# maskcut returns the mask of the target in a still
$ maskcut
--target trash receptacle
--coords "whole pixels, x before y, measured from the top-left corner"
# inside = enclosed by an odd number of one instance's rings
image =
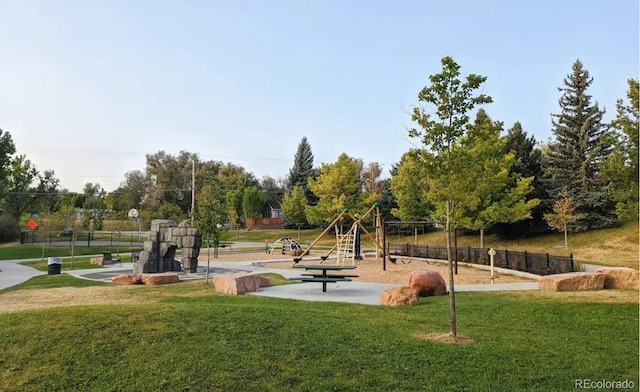
[[[61,273],[62,262],[62,258],[58,257],[49,257],[48,260],[48,275],[56,275]]]

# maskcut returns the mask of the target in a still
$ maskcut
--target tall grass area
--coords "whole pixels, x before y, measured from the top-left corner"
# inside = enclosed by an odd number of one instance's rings
[[[189,286],[180,284],[174,288],[142,287],[128,294],[140,296],[141,305],[115,305],[58,308],[0,315],[0,385],[4,391],[41,391],[45,390],[88,391],[439,391],[572,391],[576,377],[597,380],[633,380],[638,386],[638,303],[581,302],[552,298],[470,293],[458,293],[458,331],[473,340],[473,344],[455,345],[428,341],[420,338],[423,334],[448,331],[448,297],[425,298],[418,307],[395,308],[334,303],[314,303],[252,296],[184,295]],[[155,297],[159,290],[183,294],[164,296],[158,303],[145,305],[145,298]]]

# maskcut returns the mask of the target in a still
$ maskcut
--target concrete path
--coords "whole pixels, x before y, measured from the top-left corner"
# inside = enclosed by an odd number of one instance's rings
[[[22,265],[18,263],[26,260],[8,260],[6,261],[0,261],[0,290],[20,284],[36,276],[45,275],[46,273],[31,267]]]
[[[400,284],[368,283],[361,282],[340,282],[327,284],[327,292],[323,294],[321,285],[317,283],[301,283],[261,288],[258,292],[250,293],[250,295],[310,301],[340,302],[373,305],[379,305],[382,292],[390,288],[400,286]],[[211,280],[216,274],[229,274],[241,272],[254,273],[276,273],[288,278],[300,276],[300,271],[268,268],[268,262],[216,262],[210,262],[209,272]],[[132,263],[123,263],[122,267],[115,266],[90,270],[65,271],[68,273],[79,278],[109,282],[113,276],[133,273]],[[462,285],[456,286],[456,292],[493,291],[538,290],[538,281],[529,283],[524,283],[473,285]],[[204,279],[206,274],[206,262],[200,262],[197,272],[188,274],[181,273],[180,277],[181,281]],[[279,260],[267,260],[271,262],[291,262],[290,258]]]
[[[339,282],[327,284],[327,292],[323,294],[321,285],[317,283],[301,283],[263,288],[251,295],[310,301],[320,301],[354,303],[372,305],[379,305],[382,292],[389,288],[399,286],[399,284],[391,284],[356,282]],[[268,263],[252,262],[210,262],[209,275],[211,279],[218,274],[228,274],[241,272],[254,273],[277,273],[287,278],[299,276],[301,271],[291,270],[273,269],[268,267]],[[17,285],[33,277],[47,274],[33,268],[18,264],[18,260],[12,261],[0,261],[0,289]],[[67,270],[63,272],[79,278],[107,282],[111,282],[112,276],[133,273],[133,265],[129,263],[123,263],[122,266],[118,265],[93,269],[75,270]],[[527,290],[538,290],[538,281],[529,283],[519,283],[471,285],[456,285],[456,292],[473,292]],[[180,277],[181,281],[204,279],[206,274],[207,267],[206,262],[200,262],[197,272],[189,274],[181,273]],[[279,260],[269,260],[270,262],[285,261],[290,262],[291,258]]]

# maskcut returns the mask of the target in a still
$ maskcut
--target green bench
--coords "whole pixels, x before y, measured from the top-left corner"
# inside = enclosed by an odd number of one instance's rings
[[[111,266],[117,263],[119,263],[121,267],[122,265],[121,258],[112,256],[111,252],[103,252],[103,265],[105,261],[106,262],[109,262]]]

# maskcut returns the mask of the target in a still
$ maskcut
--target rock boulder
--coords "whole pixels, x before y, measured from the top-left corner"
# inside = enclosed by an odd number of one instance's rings
[[[409,306],[418,305],[419,302],[418,293],[414,288],[407,286],[402,286],[385,290],[381,295],[380,302],[381,300],[381,305],[392,306]]]
[[[415,289],[421,297],[441,295],[446,294],[446,285],[444,279],[438,272],[430,270],[417,270],[411,272],[409,279],[409,286]]]
[[[575,291],[600,290],[604,288],[606,274],[602,273],[578,272],[567,273],[542,276],[538,284],[541,291]]]
[[[594,272],[599,273],[604,273],[606,276],[604,284],[604,288],[608,289],[639,290],[639,271],[631,268],[621,267],[602,267],[604,268],[599,268]]]
[[[179,278],[178,273],[166,272],[168,273],[142,274],[141,278],[143,283],[146,285],[158,285],[174,283],[179,283]]]
[[[122,285],[132,285],[141,284],[143,283],[141,275],[133,274],[130,274],[126,275],[120,275],[112,277],[112,283]]]
[[[243,294],[249,292],[254,292],[258,291],[260,287],[265,287],[270,286],[270,280],[255,274],[237,273],[236,274],[218,275],[214,276],[213,281],[216,291],[224,294],[233,295]]]

